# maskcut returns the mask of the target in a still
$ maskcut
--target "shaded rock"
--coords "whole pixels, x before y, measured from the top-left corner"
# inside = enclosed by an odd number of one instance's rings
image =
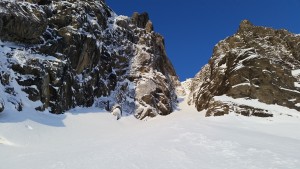
[[[33,87],[25,87],[21,90],[28,94],[28,98],[33,101],[37,101],[41,100],[40,92],[35,88]]]
[[[129,29],[129,21],[126,19],[127,20],[123,19],[118,19],[117,21],[116,19],[116,24],[121,27],[125,29]]]
[[[1,97],[0,100],[0,113],[3,112],[4,108],[5,108],[3,99]]]
[[[19,98],[11,97],[10,98],[9,97],[7,101],[13,105],[14,105],[15,109],[18,111],[22,111],[23,110],[23,106],[24,106],[22,102]]]
[[[3,27],[3,21],[1,17],[0,19],[0,31],[2,31]]]
[[[136,12],[134,12],[131,18],[131,22],[139,28],[145,28],[149,20],[149,16],[148,13],[144,12],[140,14]]]
[[[2,85],[5,86],[9,84],[10,74],[4,72],[0,72],[0,80]]]
[[[42,9],[37,5],[26,4],[20,3],[0,2],[0,8],[5,9],[0,11],[0,38],[3,40],[23,42],[30,43],[37,43],[41,40],[40,38],[43,33],[46,29],[47,25],[47,21],[46,16]]]

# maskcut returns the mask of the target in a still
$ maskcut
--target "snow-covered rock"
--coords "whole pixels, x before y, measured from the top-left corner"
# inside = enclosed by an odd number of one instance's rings
[[[29,43],[37,43],[41,40],[41,36],[46,29],[48,24],[47,17],[45,12],[41,6],[24,2],[5,1],[0,1],[0,36],[1,40],[18,41]]]
[[[222,115],[234,112],[244,115],[249,116],[253,115],[257,116],[266,117],[272,116],[273,114],[262,108],[258,108],[254,105],[248,105],[235,103],[217,99],[216,96],[221,96],[225,95],[234,99],[239,98],[243,98],[247,100],[257,100],[262,103],[279,105],[300,111],[300,107],[296,106],[300,103],[299,77],[300,59],[300,37],[285,30],[275,30],[270,28],[255,26],[245,19],[241,23],[237,33],[221,41],[215,46],[213,54],[208,64],[203,67],[201,71],[197,74],[193,80],[189,100],[189,104],[194,104],[199,111],[207,109],[206,115]]]
[[[134,114],[137,118],[141,119],[147,116],[166,115],[172,112],[176,102],[176,96],[175,89],[180,83],[173,67],[166,55],[163,37],[153,31],[153,26],[147,13],[135,13],[132,17],[118,16],[102,1],[92,1],[84,0],[78,1],[70,0],[64,1],[34,0],[20,1],[0,1],[0,38],[1,42],[0,49],[0,74],[1,80],[0,89],[2,101],[0,105],[0,111],[5,106],[4,111],[12,111],[11,106],[20,111],[27,108],[42,111],[48,111],[58,114],[77,106],[89,107],[94,105],[105,109],[105,104],[108,100],[111,105],[120,104],[125,115]],[[147,90],[145,90],[145,83],[147,83]]]

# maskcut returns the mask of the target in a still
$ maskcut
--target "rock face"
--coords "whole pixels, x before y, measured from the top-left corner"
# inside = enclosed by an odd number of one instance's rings
[[[242,98],[250,100],[256,99],[260,102],[268,104],[275,104],[300,111],[300,86],[298,82],[300,75],[299,71],[300,67],[300,36],[291,33],[285,30],[275,30],[270,28],[255,26],[248,21],[242,21],[236,34],[221,41],[215,47],[212,56],[208,64],[204,66],[200,72],[195,77],[190,88],[191,92],[189,98],[189,104],[195,104],[198,111],[207,109],[207,116],[215,116],[227,114],[232,111],[242,115],[268,117],[273,115],[266,110],[255,108],[254,106],[238,103],[223,98],[234,98],[232,99]]]
[[[46,30],[47,24],[46,14],[43,11],[39,6],[27,4],[6,2],[7,1],[1,1],[0,4],[0,34],[1,40],[16,41],[20,41],[28,43],[36,43],[40,41],[40,38],[43,32]]]
[[[1,61],[0,65],[1,89],[0,111],[5,111],[4,105],[11,104],[19,111],[31,107],[41,111],[48,110],[53,113],[61,113],[76,106],[97,106],[101,108],[111,107],[116,104],[121,104],[123,115],[133,114],[140,119],[150,116],[161,115],[166,115],[172,112],[176,102],[175,88],[180,85],[174,69],[165,52],[163,37],[153,31],[153,26],[147,13],[134,13],[132,17],[118,16],[102,1],[92,1],[84,0],[80,1],[70,0],[65,1],[35,0],[27,0],[27,2],[0,2],[0,55]]]

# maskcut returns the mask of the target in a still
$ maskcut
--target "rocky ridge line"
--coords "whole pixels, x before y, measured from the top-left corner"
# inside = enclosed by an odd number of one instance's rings
[[[299,83],[300,77],[300,36],[289,32],[286,30],[277,30],[270,28],[255,26],[247,20],[242,21],[236,34],[221,41],[214,47],[213,54],[208,64],[204,66],[198,74],[193,79],[192,84],[190,88],[191,92],[189,96],[189,104],[194,104],[198,111],[207,110],[206,116],[217,116],[226,114],[233,112],[247,116],[252,116],[269,117],[274,115],[264,108],[259,108],[254,105],[247,104],[252,100],[256,100],[267,105],[278,105],[300,111],[300,87]],[[244,103],[236,102],[242,98]]]

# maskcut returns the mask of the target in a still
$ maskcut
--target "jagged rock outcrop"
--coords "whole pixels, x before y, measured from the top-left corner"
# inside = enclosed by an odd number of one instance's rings
[[[0,48],[1,62],[0,66],[1,88],[1,96],[4,104],[12,104],[20,111],[24,108],[32,107],[41,111],[48,110],[53,113],[61,113],[76,106],[96,106],[104,108],[108,102],[110,107],[116,104],[121,104],[123,114],[133,114],[140,119],[158,114],[166,115],[172,112],[176,102],[175,88],[180,84],[174,69],[165,52],[163,37],[153,31],[153,26],[147,13],[134,13],[132,17],[118,16],[102,1],[91,1],[85,0],[79,1],[69,0],[65,1],[49,0],[27,0],[27,2],[20,1],[14,2],[0,2]]]
[[[15,41],[19,41],[29,43],[35,43],[39,42],[42,34],[46,30],[47,24],[46,14],[45,13],[40,6],[20,3],[13,3],[5,1],[0,1],[0,36],[1,40]]]
[[[206,116],[216,115],[214,116],[227,114],[232,111],[244,115],[249,116],[253,115],[255,116],[268,117],[273,115],[266,110],[245,104],[237,103],[227,98],[236,98],[244,98],[250,100],[256,99],[260,102],[268,104],[275,104],[300,111],[300,86],[298,83],[299,79],[300,59],[300,36],[291,33],[286,30],[277,30],[270,28],[255,26],[248,21],[242,21],[236,34],[221,41],[215,47],[211,59],[194,78],[191,87],[191,93],[189,97],[189,104],[195,104],[198,111],[207,110]]]

